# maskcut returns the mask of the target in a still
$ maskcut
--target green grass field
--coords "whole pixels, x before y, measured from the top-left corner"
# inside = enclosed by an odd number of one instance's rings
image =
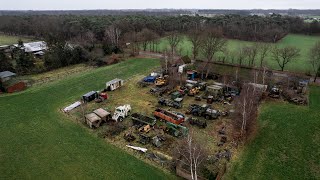
[[[0,35],[0,46],[3,45],[10,45],[18,43],[19,38],[20,39],[24,42],[29,42],[33,40],[29,38],[27,38],[16,36],[12,36],[1,34]]]
[[[160,64],[157,60],[147,59],[132,59],[118,64],[86,72],[81,75],[70,76],[65,79],[32,88],[20,93],[0,97],[0,112],[1,116],[0,127],[0,179],[151,179],[173,179],[173,176],[165,173],[154,167],[146,164],[142,161],[107,143],[102,139],[97,137],[85,127],[78,124],[67,118],[59,109],[79,99],[85,93],[92,90],[98,90],[104,88],[106,82],[116,77],[126,79],[135,74],[144,73]]]
[[[285,103],[268,102],[263,104],[260,110],[259,125],[259,131],[254,140],[245,147],[239,157],[234,161],[229,169],[229,173],[225,175],[225,179],[320,179],[320,110],[320,87],[311,87],[310,103],[310,107],[295,106],[291,104]]]
[[[310,36],[302,35],[290,34],[277,43],[280,47],[287,46],[294,46],[300,49],[301,49],[301,56],[291,63],[284,69],[287,70],[299,72],[303,72],[304,73],[310,71],[311,67],[307,61],[308,61],[308,53],[310,48],[318,41],[320,41],[320,36]],[[191,43],[186,39],[188,38],[184,38],[177,49],[184,55],[189,55],[190,58],[192,55],[192,47]],[[235,51],[240,47],[242,46],[251,45],[254,43],[252,42],[236,40],[228,40],[228,44],[227,46],[230,52]],[[278,70],[280,69],[278,65],[269,55],[267,58],[267,64],[270,68]],[[164,49],[169,47],[168,44],[167,40],[163,39],[160,43],[159,46],[159,50],[164,50]],[[230,59],[228,62],[232,63]]]

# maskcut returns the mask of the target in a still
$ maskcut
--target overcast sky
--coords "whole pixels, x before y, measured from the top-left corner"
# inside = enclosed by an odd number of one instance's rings
[[[0,9],[3,10],[71,10],[94,9],[145,9],[147,8],[158,9],[164,8],[187,9],[253,9],[257,8],[262,9],[287,9],[291,8],[298,9],[320,9],[320,0],[0,0]]]

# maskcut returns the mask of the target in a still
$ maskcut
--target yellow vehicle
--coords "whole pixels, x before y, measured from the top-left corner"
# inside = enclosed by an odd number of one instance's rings
[[[199,87],[195,87],[191,89],[190,89],[188,93],[189,96],[194,96],[200,92],[200,88]]]
[[[167,80],[168,76],[163,76],[165,77],[158,77],[155,81],[155,85],[158,86],[162,86],[167,85],[168,81]]]

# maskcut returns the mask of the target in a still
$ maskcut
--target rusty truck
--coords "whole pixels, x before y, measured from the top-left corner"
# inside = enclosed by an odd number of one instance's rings
[[[155,110],[154,115],[156,118],[164,120],[168,122],[170,122],[174,124],[178,125],[185,121],[185,117],[184,115],[180,113],[167,111],[159,108]]]

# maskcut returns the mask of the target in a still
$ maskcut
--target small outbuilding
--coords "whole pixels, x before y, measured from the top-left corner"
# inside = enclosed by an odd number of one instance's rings
[[[14,81],[12,82],[7,85],[5,85],[6,92],[9,93],[19,92],[25,90],[27,87],[26,83],[22,81],[16,82]]]
[[[111,119],[111,113],[110,113],[107,111],[101,108],[98,109],[94,110],[96,111],[92,111],[102,119],[102,121],[106,121],[105,122],[109,119]]]
[[[16,76],[16,74],[12,72],[8,71],[2,71],[4,72],[0,72],[0,78],[1,82],[5,82],[9,80],[14,76]]]
[[[102,120],[99,116],[94,113],[90,113],[90,114],[85,115],[86,122],[89,126],[91,128],[98,128],[100,125],[102,121]]]
[[[98,93],[96,91],[92,91],[90,92],[89,92],[84,95],[83,96],[83,101],[85,102],[89,102],[94,100],[98,97]]]
[[[109,91],[113,91],[123,86],[124,85],[124,81],[121,79],[117,79],[119,78],[115,79],[106,83],[106,89]]]

